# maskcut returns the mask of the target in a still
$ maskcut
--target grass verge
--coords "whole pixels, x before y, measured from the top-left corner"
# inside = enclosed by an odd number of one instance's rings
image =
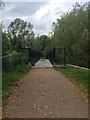
[[[29,70],[29,66],[25,64],[24,65],[20,65],[15,68],[16,69],[11,69],[11,70],[7,72],[3,72],[2,75],[2,96],[3,104],[5,102],[12,92],[13,87],[17,86],[18,85],[18,81],[20,81],[20,80]]]
[[[72,81],[74,81],[75,84],[78,85],[78,86],[85,96],[86,97],[88,98],[88,76],[90,72],[89,70],[87,71],[88,70],[84,70],[77,68],[69,67],[63,68],[65,67],[55,67],[56,70],[61,72],[68,78]]]

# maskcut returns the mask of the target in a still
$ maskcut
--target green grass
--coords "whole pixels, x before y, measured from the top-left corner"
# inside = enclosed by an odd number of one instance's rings
[[[2,94],[3,102],[5,102],[12,92],[13,88],[18,85],[18,81],[20,81],[20,80],[29,70],[29,66],[25,64],[23,65],[18,66],[14,69],[9,70],[11,71],[5,72],[2,74]]]
[[[82,91],[87,98],[88,96],[88,76],[90,72],[90,71],[80,69],[71,67],[65,67],[67,68],[61,67],[55,67],[56,70],[62,72],[64,74],[66,74],[64,75],[70,79],[70,80],[74,81],[75,84],[79,86],[78,87],[81,89],[79,90],[83,90]]]

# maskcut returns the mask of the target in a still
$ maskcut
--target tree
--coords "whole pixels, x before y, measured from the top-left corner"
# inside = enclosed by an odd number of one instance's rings
[[[49,38],[45,35],[41,35],[39,39],[40,41],[41,46],[41,50],[44,51],[46,47],[47,47],[49,42]]]
[[[88,51],[87,53],[88,49],[88,15],[87,4],[85,4],[81,6],[80,4],[76,3],[73,7],[73,9],[69,12],[63,14],[60,19],[58,19],[56,23],[55,22],[53,26],[54,38],[54,42],[53,40],[54,44],[56,42],[55,46],[62,46],[66,47],[67,51],[67,58],[69,63],[75,64],[83,66],[86,66],[87,68],[88,64],[87,60],[88,58]]]
[[[16,51],[20,51],[18,50],[21,49],[23,47],[27,47],[27,46],[31,47],[32,45],[32,41],[34,38],[33,25],[31,23],[27,23],[27,22],[18,18],[17,18],[12,22],[11,23],[8,28],[8,32],[11,33],[11,42],[14,50],[15,48]]]

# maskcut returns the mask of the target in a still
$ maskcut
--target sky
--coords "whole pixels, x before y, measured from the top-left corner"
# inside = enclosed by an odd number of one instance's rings
[[[11,3],[12,0],[3,0],[5,4],[5,6],[1,12],[0,10],[0,22],[3,21],[4,26],[5,30],[10,24],[12,20],[13,22],[15,18],[19,18],[23,19],[23,20],[31,23],[32,25],[33,23],[34,28],[35,29],[33,29],[36,35],[41,34],[39,35],[44,34],[48,35],[49,33],[52,29],[52,24],[54,21],[55,23],[57,19],[60,18],[60,14],[61,15],[65,12],[69,10],[70,11],[75,3],[76,2],[78,2],[82,4],[90,1],[88,0],[13,0],[13,3],[12,1]]]

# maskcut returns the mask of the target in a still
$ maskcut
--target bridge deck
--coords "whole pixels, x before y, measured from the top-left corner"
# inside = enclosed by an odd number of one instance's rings
[[[40,59],[35,65],[35,67],[53,67],[53,66],[49,60],[47,59]]]

